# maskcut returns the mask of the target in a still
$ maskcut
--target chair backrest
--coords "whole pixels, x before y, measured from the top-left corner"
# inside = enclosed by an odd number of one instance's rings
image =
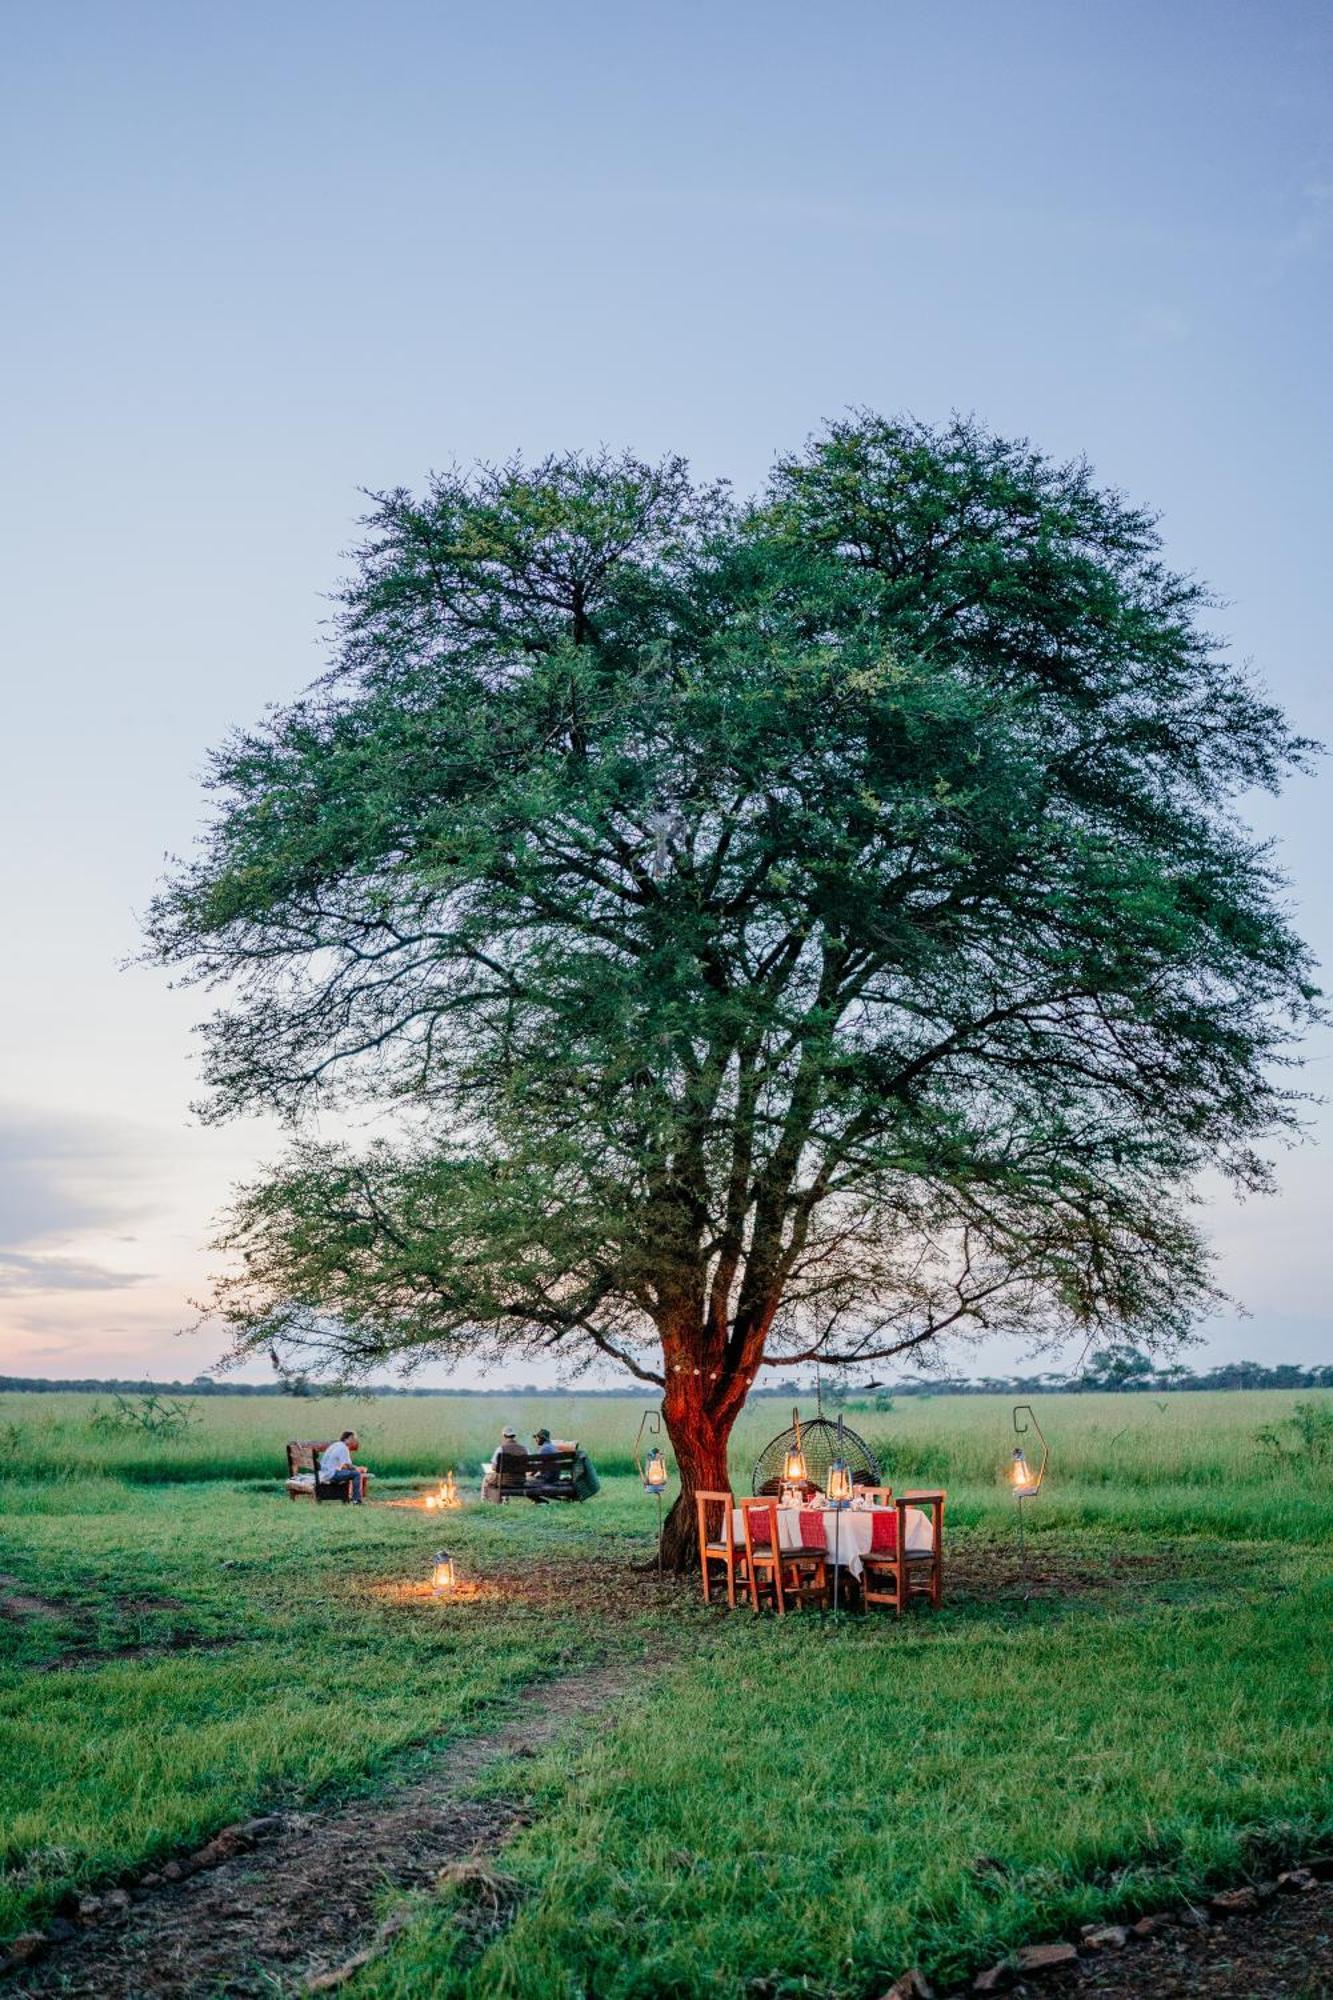
[[[907,1513],[909,1507],[925,1515],[929,1523],[932,1553],[937,1559],[941,1553],[943,1518],[946,1493],[939,1489],[908,1489],[898,1496],[897,1505],[900,1511],[900,1524],[901,1548],[907,1549],[906,1533]]]
[[[751,1578],[756,1579],[756,1561],[771,1565],[777,1610],[785,1612],[777,1506],[773,1498],[765,1497],[743,1498],[740,1503],[747,1565]]]
[[[318,1480],[319,1462],[322,1455],[329,1447],[329,1441],[289,1441],[286,1446],[289,1478],[305,1472],[313,1472]]]
[[[734,1546],[734,1522],[735,1505],[733,1495],[728,1491],[697,1490],[695,1494],[698,1539],[701,1553],[708,1542],[721,1542],[729,1548]],[[712,1533],[712,1524],[716,1520],[718,1532]]]
[[[857,1484],[855,1491],[867,1498],[876,1506],[888,1506],[892,1504],[893,1492],[891,1485],[871,1486]]]
[[[528,1461],[529,1471],[540,1484],[548,1486],[571,1484],[575,1475],[578,1455],[577,1447],[573,1446],[551,1453],[530,1455]]]
[[[498,1477],[499,1489],[502,1494],[522,1493],[527,1488],[529,1468],[534,1462],[527,1453],[501,1451],[498,1462]]]
[[[779,1549],[777,1503],[772,1497],[763,1496],[742,1499],[739,1503],[747,1552],[753,1547],[765,1552]]]

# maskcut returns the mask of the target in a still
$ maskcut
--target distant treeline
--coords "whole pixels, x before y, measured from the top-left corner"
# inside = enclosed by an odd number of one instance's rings
[[[1189,1391],[1333,1389],[1333,1365],[1303,1367],[1292,1363],[1267,1366],[1247,1359],[1196,1372],[1177,1364],[1160,1368],[1139,1351],[1122,1345],[1092,1356],[1080,1374],[1068,1375],[1052,1371],[1029,1375],[1002,1375],[956,1378],[916,1376],[896,1381],[860,1385],[824,1384],[824,1399],[835,1407],[851,1400],[884,1403],[887,1399],[925,1395],[1032,1395],[1142,1392],[1156,1395]]]
[[[508,1384],[496,1388],[426,1387],[388,1383],[364,1385],[327,1384],[301,1377],[268,1383],[218,1381],[202,1375],[188,1381],[139,1378],[29,1378],[0,1375],[0,1392],[69,1392],[209,1396],[352,1397],[425,1397],[442,1395],[484,1397],[544,1396],[619,1397],[634,1393],[630,1387],[602,1388]],[[779,1393],[776,1389],[759,1393]]]
[[[1052,1371],[1029,1375],[996,1375],[972,1377],[914,1376],[894,1380],[858,1383],[824,1375],[819,1393],[833,1409],[851,1403],[887,1406],[894,1398],[941,1395],[1032,1395],[1140,1392],[1158,1394],[1186,1391],[1333,1389],[1333,1365],[1304,1367],[1293,1364],[1270,1366],[1242,1360],[1195,1373],[1178,1364],[1160,1368],[1141,1351],[1122,1343],[1093,1354],[1079,1374],[1067,1375]],[[468,1396],[472,1397],[569,1396],[619,1398],[636,1393],[630,1387],[592,1388],[509,1383],[492,1389],[425,1387],[387,1383],[351,1387],[295,1377],[262,1384],[216,1380],[203,1374],[187,1382],[105,1378],[63,1379],[0,1376],[0,1392],[67,1392],[209,1396],[386,1397]],[[755,1388],[754,1395],[788,1398],[813,1394],[813,1384],[787,1379]]]

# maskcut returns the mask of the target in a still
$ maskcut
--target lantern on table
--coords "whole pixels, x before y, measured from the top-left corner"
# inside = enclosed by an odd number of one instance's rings
[[[435,1597],[445,1597],[451,1595],[456,1587],[457,1577],[455,1561],[447,1550],[438,1550],[432,1560],[431,1582],[432,1592]]]

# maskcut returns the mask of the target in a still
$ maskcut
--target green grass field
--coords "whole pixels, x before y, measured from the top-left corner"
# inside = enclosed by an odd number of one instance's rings
[[[633,1688],[619,1717],[487,1782],[531,1802],[534,1817],[499,1859],[520,1887],[513,1922],[490,1933],[455,1921],[449,1894],[424,1899],[391,1951],[352,1985],[360,1996],[743,1995],[760,1979],[770,1994],[871,2000],[906,1963],[957,1977],[1011,1945],[1108,1912],[1135,1911],[1309,1852],[1333,1836],[1328,1638],[1333,1625],[1333,1463],[1313,1457],[1277,1465],[1255,1434],[1289,1419],[1296,1397],[1233,1394],[1043,1399],[1052,1472],[1029,1516],[1034,1600],[1016,1591],[1012,1504],[999,1481],[1010,1438],[1008,1404],[988,1399],[907,1400],[890,1413],[851,1412],[899,1485],[930,1477],[949,1486],[950,1601],[937,1617],[762,1620],[705,1610],[683,1584],[660,1600],[626,1568],[652,1551],[652,1506],[626,1476],[639,1402],[401,1399],[341,1405],[259,1398],[200,1401],[201,1421],[180,1440],[129,1439],[90,1427],[91,1397],[0,1397],[0,1592],[20,1608],[0,1622],[0,1938],[42,1919],[70,1887],[90,1888],[194,1845],[228,1821],[279,1802],[319,1804],[381,1789],[497,1717],[521,1685],[619,1657]],[[390,1479],[476,1466],[506,1419],[528,1429],[543,1415],[587,1444],[610,1480],[586,1508],[471,1508],[440,1520],[401,1510],[292,1506],[279,1494],[282,1440],[358,1426],[365,1460]],[[445,1605],[391,1587],[419,1579],[442,1533],[479,1594]],[[749,1411],[736,1441],[736,1480],[786,1413],[770,1400]]]

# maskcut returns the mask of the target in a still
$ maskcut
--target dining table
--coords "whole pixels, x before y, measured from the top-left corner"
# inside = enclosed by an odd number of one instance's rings
[[[829,1559],[859,1581],[865,1556],[873,1552],[892,1554],[896,1549],[898,1510],[897,1504],[872,1506],[854,1502],[838,1507],[817,1500],[800,1506],[775,1504],[780,1549],[787,1551],[826,1549]],[[934,1528],[930,1511],[909,1504],[906,1509],[906,1545],[908,1554],[930,1555],[934,1546]],[[743,1519],[738,1509],[733,1518],[733,1536],[738,1543],[744,1539]]]

